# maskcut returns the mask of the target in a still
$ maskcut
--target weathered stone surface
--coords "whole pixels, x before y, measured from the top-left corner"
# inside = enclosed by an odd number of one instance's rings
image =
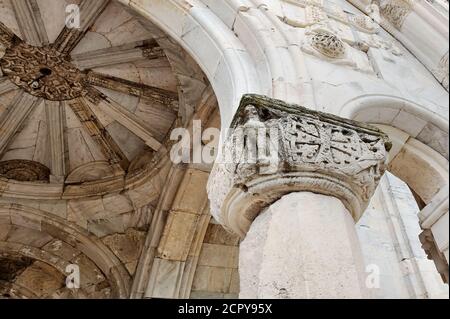
[[[340,199],[353,215],[355,220],[359,219],[385,170],[386,153],[392,147],[386,135],[374,127],[340,118],[332,115],[311,111],[305,108],[260,96],[248,95],[243,98],[239,109],[232,123],[233,132],[225,141],[222,153],[211,174],[208,187],[213,215],[236,233],[243,236],[252,221],[263,208],[283,195],[293,191],[311,191],[334,196]]]
[[[367,298],[364,271],[364,264],[352,217],[339,200],[333,197],[305,192],[287,195],[271,206],[255,220],[246,238],[241,244],[240,251],[241,298],[312,299],[330,298],[351,299]],[[291,231],[287,231],[287,227],[291,227]]]
[[[143,246],[145,237],[145,233],[132,229],[128,229],[125,234],[117,234],[105,237],[102,240],[112,251],[126,266],[131,275],[134,273],[140,256],[141,250]]]

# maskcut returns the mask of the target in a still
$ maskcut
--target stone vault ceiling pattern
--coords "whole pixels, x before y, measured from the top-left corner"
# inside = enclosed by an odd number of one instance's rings
[[[90,191],[101,190],[125,179],[136,178],[166,141],[169,130],[177,119],[178,109],[177,82],[164,51],[155,40],[153,35],[119,4],[109,0],[79,1],[81,16],[81,29],[69,29],[64,23],[66,15],[65,7],[74,1],[54,0],[0,0],[0,178],[9,183],[27,182],[31,190],[37,184],[46,186],[51,194],[50,185],[61,185],[67,194],[67,186],[91,183]]]
[[[165,230],[164,218],[168,188],[174,192],[181,181],[172,177],[172,164],[168,155],[171,143],[169,136],[174,126],[188,126],[197,111],[208,125],[220,125],[216,99],[203,72],[190,56],[173,40],[149,21],[133,14],[115,0],[0,0],[0,298],[126,298],[137,293],[132,281],[145,281],[145,266],[141,277],[140,262],[148,257],[144,245],[148,238],[156,237]],[[78,4],[81,12],[80,29],[70,29],[65,25],[66,7],[70,4]],[[65,282],[68,265],[78,265],[81,276],[80,289],[68,289]],[[206,216],[199,221],[199,230],[210,220]]]

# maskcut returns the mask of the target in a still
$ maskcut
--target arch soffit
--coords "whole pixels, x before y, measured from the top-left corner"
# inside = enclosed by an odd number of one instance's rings
[[[118,297],[123,298],[128,298],[131,282],[131,278],[127,271],[118,258],[97,238],[90,234],[85,230],[68,222],[60,217],[29,207],[18,204],[0,204],[0,224],[11,224],[50,234],[51,236],[60,240],[76,248],[94,262],[105,275],[116,290]]]
[[[227,25],[205,5],[194,1],[167,0],[163,1],[142,1],[116,0],[132,9],[139,14],[147,18],[181,45],[194,59],[199,65],[210,81],[218,100],[222,119],[222,127],[228,127],[235,110],[238,106],[242,95],[250,92],[257,93],[262,93],[262,87],[268,87],[267,83],[261,83],[262,79],[258,77],[256,67],[248,51]]]

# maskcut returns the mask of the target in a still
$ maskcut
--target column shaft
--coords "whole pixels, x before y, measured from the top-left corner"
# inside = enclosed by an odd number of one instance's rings
[[[286,195],[272,205],[254,221],[241,246],[240,254],[241,298],[290,298],[310,299],[335,298],[368,298],[365,286],[363,259],[352,216],[338,198],[307,192],[300,192]]]

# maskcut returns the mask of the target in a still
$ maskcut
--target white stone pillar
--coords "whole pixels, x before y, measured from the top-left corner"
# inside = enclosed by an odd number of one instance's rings
[[[245,299],[290,298],[301,299],[346,298],[359,299],[368,297],[365,285],[364,264],[353,218],[338,198],[308,192],[292,193],[283,197],[271,206],[255,220],[240,247],[240,262],[241,298]]]
[[[260,96],[246,95],[243,100],[232,124],[233,133],[225,139],[222,152],[211,173],[208,188],[212,214],[223,226],[242,237],[240,260],[241,298],[367,298],[365,283],[362,255],[354,224],[365,210],[385,170],[386,155],[391,146],[386,135],[374,127]],[[230,162],[229,153],[237,156]],[[257,157],[252,162],[247,159]]]

